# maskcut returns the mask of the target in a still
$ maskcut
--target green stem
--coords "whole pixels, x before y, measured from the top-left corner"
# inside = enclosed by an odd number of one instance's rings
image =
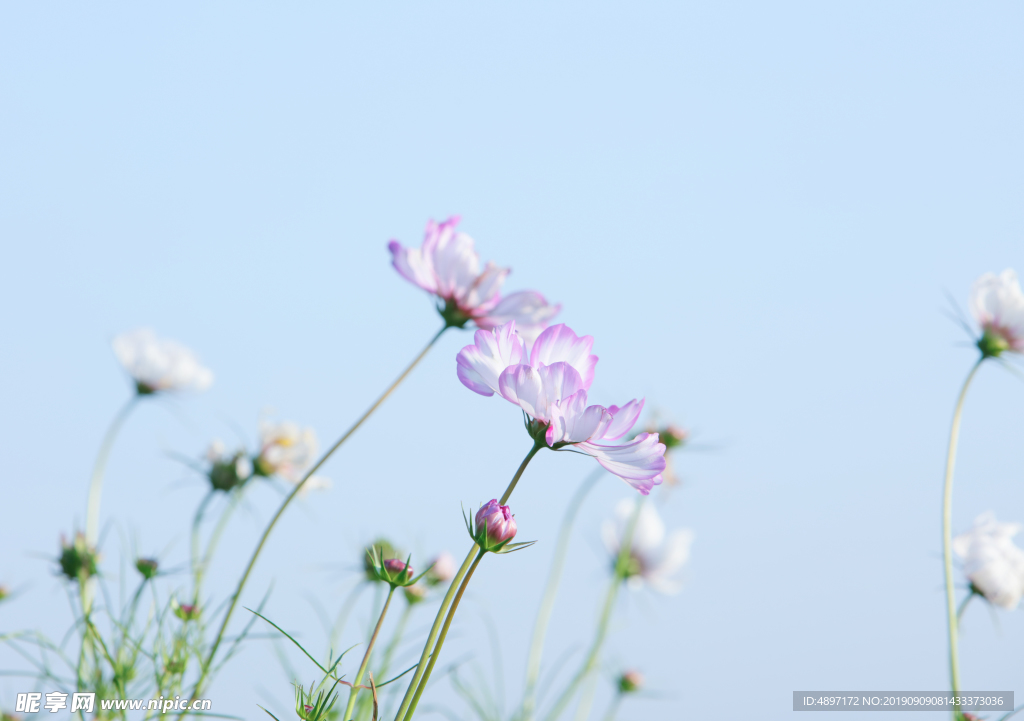
[[[358,687],[369,663],[370,657],[386,615],[395,590],[393,585],[389,591],[381,613],[368,644],[361,663],[356,675],[342,721],[349,721],[356,702],[359,691]]]
[[[477,554],[473,562],[465,576],[453,601],[424,674],[422,679],[413,697],[408,711],[405,717],[405,721],[410,721],[415,713],[419,700],[426,687],[433,669],[439,656],[448,631],[456,613],[458,606],[473,575],[482,558],[487,554],[482,548]]]
[[[532,721],[536,704],[537,683],[541,666],[544,642],[557,595],[571,536],[571,530],[576,516],[586,497],[604,471],[599,469],[588,476],[574,495],[566,511],[559,534],[549,576],[535,623],[527,664],[526,684],[521,718],[525,721]]]
[[[472,564],[479,547],[475,543],[467,555],[466,559],[453,579],[439,609],[418,663],[416,671],[408,687],[395,720],[406,718],[409,707],[422,679],[428,659],[432,654],[435,642],[445,615],[458,587]],[[498,503],[504,505],[514,490],[526,467],[539,450],[545,446],[544,440],[535,440],[534,445],[524,458]]]
[[[592,646],[580,669],[558,699],[546,717],[546,721],[555,721],[565,709],[580,685],[596,667],[607,633],[618,592],[627,577],[633,537],[645,498],[641,498],[637,503],[632,517],[624,533],[614,567],[612,580],[607,592]]]
[[[228,624],[241,593],[269,536],[286,509],[311,477],[356,430],[364,423],[401,383],[424,357],[449,326],[444,325],[398,377],[370,407],[308,471],[284,500],[262,534],[232,596],[217,634],[206,657],[202,663],[200,674],[189,697],[190,701],[198,698],[203,690],[215,655],[223,639]],[[182,719],[188,712],[184,710],[177,718]]]
[[[130,397],[114,417],[102,441],[94,466],[90,482],[87,501],[85,538],[88,550],[95,549],[99,533],[101,499],[104,476],[110,453],[119,431],[135,406],[139,398],[137,394]],[[80,592],[83,612],[87,617],[91,610],[95,580],[89,579],[80,582]]]
[[[121,408],[110,425],[102,442],[93,470],[88,493],[86,521],[86,540],[90,547],[94,547],[98,540],[101,498],[104,475],[111,450],[121,427],[140,398],[136,393]]]
[[[407,603],[396,625],[391,639],[385,648],[383,657],[378,668],[378,678],[386,679],[392,660],[403,635],[414,605]],[[372,700],[370,695],[363,694],[358,701],[354,718],[360,719],[368,717]]]
[[[948,624],[951,689],[954,697],[959,696],[960,684],[958,662],[958,642],[957,611],[953,577],[952,550],[952,487],[960,427],[965,398],[970,384],[985,358],[983,355],[974,365],[967,376],[958,397],[954,412],[950,435],[945,474],[942,515],[943,553]],[[954,719],[959,718],[960,712],[959,706],[954,706]]]

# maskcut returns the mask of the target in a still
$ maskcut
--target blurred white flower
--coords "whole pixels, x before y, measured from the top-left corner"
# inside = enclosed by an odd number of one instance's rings
[[[255,462],[256,472],[263,476],[277,475],[294,484],[301,482],[307,468],[314,462],[318,448],[316,435],[311,427],[301,428],[293,422],[274,423],[263,421],[260,425],[260,450]],[[311,490],[330,488],[330,480],[321,476],[313,476],[304,485],[300,494],[304,494]]]
[[[953,538],[953,550],[964,562],[964,572],[974,588],[993,604],[1009,610],[1015,609],[1024,593],[1024,551],[1013,543],[1012,538],[1024,528],[1019,523],[999,523],[992,511],[978,515],[971,530]]]
[[[1005,269],[1001,274],[987,273],[981,276],[973,285],[969,302],[970,309],[975,319],[982,329],[983,336],[978,343],[979,347],[986,356],[997,356],[1004,351],[1024,352],[1024,293],[1021,289],[1016,272],[1011,269]]]
[[[203,391],[211,385],[214,376],[210,370],[202,366],[192,351],[172,340],[158,338],[152,330],[144,328],[117,335],[112,342],[114,353],[121,364],[135,381],[138,392],[143,395],[161,391],[174,391],[190,389]]]
[[[627,570],[627,579],[630,587],[637,588],[646,584],[655,590],[667,594],[678,593],[682,584],[672,577],[688,560],[694,533],[688,529],[677,529],[667,535],[664,524],[653,505],[648,502],[641,507],[634,531],[630,548],[631,562]],[[636,500],[624,499],[615,506],[614,519],[607,520],[602,524],[601,533],[604,544],[614,559],[618,557],[622,542],[636,510]]]

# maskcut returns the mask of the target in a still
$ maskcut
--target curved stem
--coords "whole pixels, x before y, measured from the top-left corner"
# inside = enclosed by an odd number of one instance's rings
[[[631,551],[632,541],[645,498],[641,498],[637,503],[633,514],[623,536],[615,563],[612,580],[607,592],[592,646],[584,662],[577,673],[558,699],[546,717],[546,721],[554,721],[560,716],[581,684],[596,667],[607,633],[618,592],[627,576]]]
[[[200,675],[195,684],[189,698],[193,700],[201,694],[215,655],[220,645],[236,604],[252,570],[270,534],[288,506],[314,474],[333,454],[374,412],[401,383],[426,355],[431,348],[449,326],[445,324],[397,378],[371,406],[307,472],[284,500],[262,534],[232,596],[224,617],[213,643],[202,664]],[[183,711],[177,718],[182,719],[188,712]]]
[[[101,497],[104,476],[109,456],[119,431],[121,427],[138,401],[139,397],[136,393],[121,408],[113,420],[105,435],[95,462],[90,483],[87,502],[86,525],[86,540],[90,547],[95,546],[98,539]]]
[[[540,672],[544,642],[557,594],[571,537],[571,530],[576,516],[586,497],[604,471],[602,467],[588,476],[574,495],[566,511],[559,534],[549,576],[535,623],[527,664],[526,687],[522,709],[522,720],[532,721],[536,704],[537,683]]]
[[[409,685],[395,719],[405,719],[410,705],[425,671],[426,664],[433,651],[435,641],[446,613],[459,586],[472,564],[479,547],[474,543],[464,562],[453,579],[439,609],[418,663],[416,671]],[[524,458],[505,491],[500,500],[500,504],[505,505],[514,490],[526,467],[539,450],[545,446],[543,440],[535,440],[534,445]]]
[[[378,636],[395,590],[395,586],[391,586],[379,618],[372,635],[368,643],[367,648],[353,683],[349,698],[342,721],[349,721],[356,702],[359,691],[358,687],[367,668],[373,648]]]
[[[951,688],[954,697],[959,696],[960,684],[958,662],[958,641],[957,612],[953,578],[952,553],[952,487],[959,434],[964,403],[969,386],[985,358],[983,356],[974,365],[967,376],[959,394],[953,416],[946,463],[942,515],[943,554],[948,623]],[[954,706],[954,718],[958,718],[960,713],[959,706]]]
[[[476,556],[464,578],[454,599],[437,641],[426,670],[413,698],[404,720],[409,721],[413,717],[420,698],[427,685],[430,676],[435,665],[449,629],[453,620],[459,604],[470,581],[476,569],[486,552],[481,549]]]

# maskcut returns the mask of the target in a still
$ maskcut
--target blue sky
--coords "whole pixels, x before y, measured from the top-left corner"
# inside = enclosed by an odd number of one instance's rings
[[[0,581],[24,591],[0,610],[3,629],[39,627],[58,637],[70,621],[63,593],[44,559],[83,516],[88,473],[100,438],[128,389],[108,347],[114,333],[144,325],[192,346],[217,375],[208,394],[149,402],[131,421],[114,451],[105,498],[111,574],[116,574],[118,532],[149,552],[185,557],[188,519],[204,488],[165,452],[199,454],[214,435],[232,440],[237,426],[253,437],[262,410],[315,427],[325,445],[346,428],[438,328],[431,302],[389,268],[386,242],[419,243],[425,219],[459,213],[483,257],[514,268],[507,288],[536,288],[565,306],[561,319],[597,340],[596,403],[612,404],[637,396],[695,432],[699,447],[679,459],[686,485],[661,500],[666,523],[697,534],[681,595],[629,594],[619,609],[602,674],[638,666],[658,694],[624,705],[620,718],[698,716],[788,718],[794,689],[933,690],[947,685],[939,523],[943,452],[955,394],[974,357],[964,333],[944,315],[947,290],[961,305],[978,274],[1024,265],[1022,10],[1017,4],[891,3],[406,3],[356,6],[225,4],[7,4],[0,12],[0,227],[5,263],[0,432],[7,441]],[[511,406],[467,392],[456,380],[454,356],[471,335],[450,333],[399,391],[325,468],[335,488],[289,511],[256,571],[246,599],[253,604],[273,581],[270,614],[315,643],[320,629],[308,599],[337,609],[365,543],[384,532],[421,556],[466,546],[459,509],[499,493],[530,444]],[[532,465],[512,501],[521,532],[538,546],[480,568],[448,652],[491,668],[485,617],[499,629],[509,710],[521,686],[528,634],[563,509],[592,461],[549,453]],[[1023,384],[996,366],[984,369],[968,400],[955,496],[954,527],[961,531],[983,510],[1024,522]],[[597,528],[628,488],[608,475],[583,509],[550,641],[549,660],[589,638],[607,573]],[[980,604],[967,612],[962,639],[963,682],[969,688],[1024,691],[1021,612],[989,614]],[[287,712],[292,692],[271,646],[260,641],[225,671],[209,694],[221,711],[258,719],[257,702]],[[277,498],[261,488],[231,528],[210,587],[223,598]],[[465,714],[447,680],[431,690],[431,702]],[[0,705],[11,706],[22,682],[0,679]]]

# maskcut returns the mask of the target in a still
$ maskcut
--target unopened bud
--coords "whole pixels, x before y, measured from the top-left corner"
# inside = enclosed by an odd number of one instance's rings
[[[400,559],[392,558],[384,561],[383,564],[385,570],[393,581],[401,583],[406,581],[414,575],[412,567]]]
[[[97,564],[99,556],[95,549],[88,544],[84,535],[78,531],[70,545],[62,536],[61,545],[61,553],[58,559],[61,573],[71,580],[79,580],[93,576],[97,573]]]
[[[175,615],[183,621],[189,621],[197,619],[199,617],[200,611],[198,606],[193,604],[180,604],[175,600],[172,599],[172,608]]]
[[[630,693],[638,691],[642,689],[644,685],[644,678],[642,674],[635,670],[628,670],[620,675],[617,683],[620,693]]]
[[[487,551],[498,551],[515,537],[517,529],[516,522],[508,506],[500,505],[496,499],[493,499],[479,509],[475,517],[475,540],[480,547]]]
[[[136,562],[136,568],[145,579],[151,579],[156,576],[158,569],[158,563],[155,559],[139,558]]]
[[[455,559],[449,552],[445,551],[438,555],[433,561],[432,567],[427,571],[426,578],[427,582],[431,585],[436,585],[449,582],[455,575],[456,571]]]

